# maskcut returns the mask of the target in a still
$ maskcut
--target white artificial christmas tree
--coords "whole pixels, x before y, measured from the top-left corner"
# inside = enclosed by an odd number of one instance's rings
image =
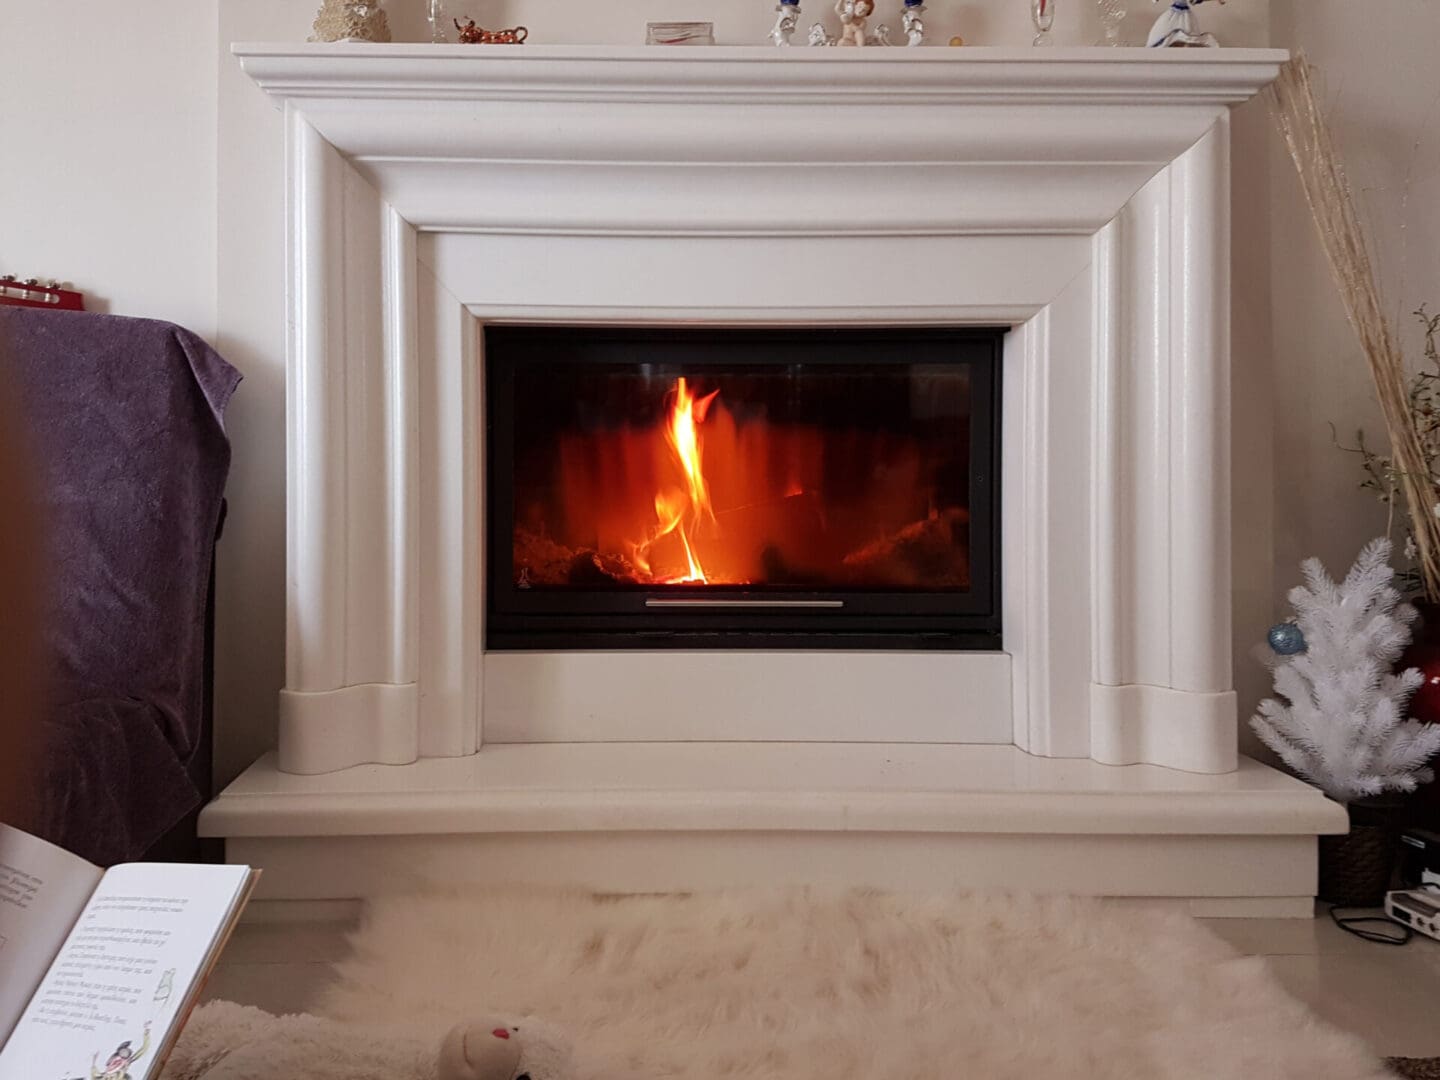
[[[1274,660],[1274,687],[1281,700],[1265,699],[1250,722],[1257,735],[1292,768],[1337,800],[1345,803],[1391,791],[1407,792],[1434,778],[1426,764],[1440,749],[1440,728],[1405,718],[1408,701],[1424,678],[1415,668],[1396,675],[1392,668],[1408,643],[1416,611],[1392,588],[1391,543],[1383,538],[1368,543],[1342,583],[1333,582],[1316,558],[1301,565],[1306,583],[1287,594],[1296,614],[1295,653]]]

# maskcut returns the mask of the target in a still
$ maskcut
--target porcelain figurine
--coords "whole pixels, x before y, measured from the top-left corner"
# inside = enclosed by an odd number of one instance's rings
[[[769,36],[772,43],[778,47],[787,47],[793,45],[792,38],[796,31],[801,10],[798,0],[781,0],[776,8],[777,18]]]
[[[881,24],[874,30],[867,34],[867,44],[873,46],[890,46],[894,44],[891,39],[891,27],[887,24]]]
[[[523,44],[528,36],[528,28],[521,26],[498,30],[488,30],[477,25],[474,20],[467,17],[464,26],[458,20],[453,20],[458,34],[458,42],[465,44]]]
[[[911,47],[923,44],[925,30],[922,16],[925,10],[923,0],[906,0],[902,14],[902,30],[906,38],[906,45]]]
[[[812,47],[832,46],[836,43],[823,25],[817,22],[810,27],[807,38],[807,44]]]
[[[836,0],[835,11],[840,17],[842,25],[841,34],[836,44],[840,46],[867,46],[866,26],[869,16],[873,14],[875,6],[874,0]]]
[[[1171,0],[1168,9],[1162,13],[1153,26],[1147,40],[1148,47],[1216,47],[1219,43],[1213,34],[1199,32],[1196,17],[1192,9],[1208,0]],[[1223,4],[1226,0],[1217,0]]]

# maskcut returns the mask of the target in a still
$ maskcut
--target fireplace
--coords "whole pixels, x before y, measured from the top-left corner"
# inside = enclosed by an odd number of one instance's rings
[[[810,50],[500,50],[382,47],[247,51],[246,68],[288,104],[291,265],[287,676],[279,713],[278,768],[294,775],[470,755],[489,747],[716,744],[1012,746],[1025,755],[1229,773],[1237,768],[1229,595],[1228,110],[1273,76],[1281,56],[1230,50],[1187,56],[1118,51]]]
[[[637,329],[493,326],[486,330],[488,648],[680,647],[1000,648],[997,563],[1000,329]]]
[[[1025,889],[1190,899],[1199,914],[1310,914],[1317,832],[1344,830],[1344,812],[1301,783],[1237,757],[1230,612],[1229,109],[1269,82],[1285,55],[1247,50],[497,48],[424,45],[246,45],[245,69],[286,105],[289,255],[287,663],[276,750],[232,785],[203,818],[230,858],[264,866],[268,896],[321,899],[373,894],[398,881],[545,882],[627,892],[791,883]],[[942,537],[923,560],[865,560],[910,530]],[[563,548],[550,562],[516,552],[520,531]]]

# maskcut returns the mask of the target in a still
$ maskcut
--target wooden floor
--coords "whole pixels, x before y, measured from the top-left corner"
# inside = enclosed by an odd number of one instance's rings
[[[1207,919],[1205,924],[1245,954],[1263,955],[1284,985],[1329,1022],[1365,1037],[1381,1056],[1440,1056],[1440,1023],[1435,1022],[1440,1003],[1440,942],[1418,937],[1402,949],[1369,943],[1340,932],[1324,914],[1312,920]],[[279,1013],[306,1011],[334,976],[333,963],[346,954],[345,936],[355,910],[337,905],[320,918],[289,918],[269,910],[260,921],[248,921],[239,928],[207,990],[207,997],[233,1000]]]

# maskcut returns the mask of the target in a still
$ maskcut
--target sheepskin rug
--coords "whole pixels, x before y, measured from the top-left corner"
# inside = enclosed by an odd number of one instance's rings
[[[469,1015],[493,1011],[542,1017],[567,1030],[576,1045],[576,1080],[1034,1080],[1038,1078],[1382,1080],[1389,1075],[1362,1042],[1323,1023],[1277,985],[1259,958],[1244,958],[1189,917],[1090,900],[979,895],[921,898],[866,892],[605,898],[580,893],[515,891],[376,901],[351,939],[355,951],[317,1011],[373,1034],[400,1028],[423,1045],[437,1046],[446,1028]]]
[[[225,1001],[213,1001],[194,1011],[163,1071],[162,1080],[437,1080],[438,1042],[402,1024],[355,1026],[308,1015],[278,1017],[262,1010]]]

